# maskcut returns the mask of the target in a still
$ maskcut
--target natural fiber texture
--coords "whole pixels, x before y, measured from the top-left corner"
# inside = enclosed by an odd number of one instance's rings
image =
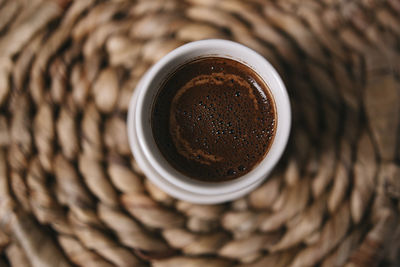
[[[400,266],[400,2],[396,0],[331,1],[187,0],[98,1],[94,0],[0,0],[0,266],[158,266],[291,266]],[[166,53],[186,42],[205,38],[221,38],[234,40],[255,49],[269,60],[283,77],[291,98],[293,114],[292,134],[285,155],[272,175],[264,184],[244,198],[226,204],[205,206],[178,201],[165,194],[145,178],[131,155],[126,134],[126,114],[130,97],[138,81],[146,70]]]

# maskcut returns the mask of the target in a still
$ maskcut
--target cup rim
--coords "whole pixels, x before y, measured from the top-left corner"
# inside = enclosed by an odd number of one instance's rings
[[[251,185],[264,178],[276,164],[283,152],[288,140],[290,130],[291,118],[290,104],[286,89],[279,75],[272,65],[263,57],[253,50],[238,43],[226,40],[214,39],[209,39],[189,43],[177,48],[165,56],[152,67],[142,79],[140,84],[137,88],[137,102],[134,107],[130,106],[130,110],[135,107],[134,119],[135,123],[130,125],[135,128],[140,147],[144,155],[158,174],[170,183],[189,192],[206,195],[226,194],[238,191]],[[150,130],[150,137],[144,126],[149,119],[148,108],[145,107],[145,102],[151,103],[150,97],[154,97],[154,93],[158,91],[160,86],[155,89],[151,87],[154,86],[153,80],[161,75],[168,76],[167,71],[163,72],[168,64],[172,64],[173,68],[168,69],[169,74],[186,62],[174,63],[180,57],[189,55],[207,49],[222,51],[231,51],[226,54],[222,52],[214,54],[210,53],[201,55],[202,57],[213,56],[228,57],[243,63],[253,69],[264,81],[267,85],[275,102],[277,122],[275,136],[267,154],[255,168],[248,173],[240,177],[230,181],[222,182],[204,182],[195,180],[179,172],[165,160],[161,163],[163,157],[155,144],[151,129]],[[255,63],[265,68],[264,72],[257,71],[251,63],[249,63],[250,59]],[[191,60],[200,57],[194,55]],[[269,77],[264,74],[268,73]]]

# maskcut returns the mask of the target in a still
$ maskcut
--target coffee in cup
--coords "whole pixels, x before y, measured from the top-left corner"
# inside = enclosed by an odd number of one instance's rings
[[[163,156],[176,170],[193,179],[208,182],[220,182],[232,180],[241,177],[256,167],[265,157],[273,141],[277,126],[276,109],[273,97],[267,85],[259,75],[250,67],[238,61],[229,58],[211,56],[194,59],[183,64],[170,74],[161,84],[153,105],[151,119],[152,131],[155,143]]]
[[[134,158],[148,179],[166,193],[181,200],[202,204],[216,204],[236,199],[243,196],[253,190],[267,178],[282,155],[289,137],[291,121],[291,112],[289,98],[285,87],[279,75],[268,60],[249,48],[229,40],[209,39],[189,43],[175,49],[166,55],[150,68],[138,83],[130,102],[127,120],[129,142]]]

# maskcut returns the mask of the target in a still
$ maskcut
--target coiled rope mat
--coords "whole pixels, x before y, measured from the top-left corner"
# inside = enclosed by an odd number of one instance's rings
[[[400,2],[396,0],[331,1],[191,0],[96,1],[0,0],[0,266],[191,266],[399,266],[400,262],[400,165]],[[204,206],[178,201],[165,194],[144,178],[131,155],[127,140],[125,119],[129,100],[137,82],[147,68],[169,51],[186,42],[205,38],[226,38],[245,44],[268,58],[284,78],[291,97],[294,118],[291,139],[284,157],[270,179],[249,195],[232,203]]]

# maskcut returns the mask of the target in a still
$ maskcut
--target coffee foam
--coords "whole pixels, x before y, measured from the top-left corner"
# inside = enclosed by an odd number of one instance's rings
[[[170,163],[179,170],[191,177],[207,181],[221,181],[228,180],[241,176],[253,169],[256,164],[263,159],[268,150],[274,134],[275,126],[275,114],[274,105],[265,84],[251,69],[235,61],[221,58],[207,58],[187,64],[180,69],[165,83],[164,88],[158,97],[160,101],[156,102],[153,114],[153,133],[160,150]]]
[[[174,145],[176,146],[178,153],[188,159],[196,161],[202,164],[211,165],[212,162],[220,162],[226,159],[224,157],[210,154],[209,151],[192,147],[191,140],[187,140],[181,135],[182,128],[177,121],[175,114],[176,114],[176,108],[183,94],[190,90],[196,90],[196,87],[200,87],[207,84],[209,86],[222,86],[233,89],[236,86],[248,89],[249,94],[246,96],[251,99],[255,110],[259,109],[257,100],[249,83],[238,75],[221,73],[213,73],[208,75],[201,75],[192,79],[179,89],[173,99],[171,104],[170,123],[170,130]],[[205,120],[219,116],[210,109],[206,111]],[[195,102],[206,101],[200,98],[195,100]],[[218,133],[222,136],[229,134],[229,130],[227,133]],[[238,132],[239,128],[235,130],[230,130],[230,132]],[[214,105],[219,105],[218,100]],[[240,97],[240,95],[235,95],[236,97]],[[209,120],[210,124],[213,120]]]

